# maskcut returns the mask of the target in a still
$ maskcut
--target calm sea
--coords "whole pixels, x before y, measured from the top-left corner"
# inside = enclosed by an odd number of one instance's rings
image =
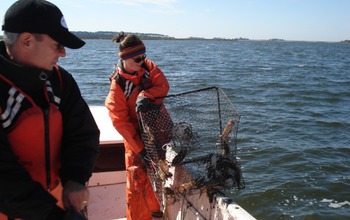
[[[220,86],[230,98],[241,115],[238,137],[238,153],[247,189],[238,191],[234,190],[225,192],[240,205],[258,219],[266,220],[279,219],[332,219],[337,220],[350,219],[350,44],[298,42],[234,41],[202,41],[145,41],[148,57],[156,62],[168,78],[171,88],[170,93],[175,93],[212,86]],[[103,105],[109,89],[108,77],[117,59],[117,45],[109,40],[87,40],[86,46],[79,50],[67,50],[67,57],[60,60],[60,64],[74,75],[89,105]]]

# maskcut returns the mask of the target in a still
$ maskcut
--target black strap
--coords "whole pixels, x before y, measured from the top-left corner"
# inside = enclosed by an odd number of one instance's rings
[[[149,79],[149,70],[147,65],[146,65],[144,61],[141,66],[143,68],[147,71],[145,72],[147,73],[143,74],[141,81],[141,85],[140,90],[148,89],[153,86],[152,85]],[[116,81],[121,88],[123,92],[125,91],[126,79],[118,73],[118,68],[116,68],[116,69],[110,76],[110,81],[112,80],[116,80]]]

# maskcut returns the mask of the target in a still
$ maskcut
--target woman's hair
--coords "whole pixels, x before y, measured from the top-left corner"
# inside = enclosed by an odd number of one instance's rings
[[[119,51],[123,51],[125,48],[132,47],[139,44],[143,43],[140,38],[136,35],[132,34],[126,34],[123,32],[122,32],[117,35],[117,36],[112,39],[112,42],[116,42],[119,43]]]

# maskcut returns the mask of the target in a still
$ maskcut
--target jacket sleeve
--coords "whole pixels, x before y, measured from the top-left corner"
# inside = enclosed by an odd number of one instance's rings
[[[56,199],[43,188],[40,183],[33,181],[28,173],[17,161],[13,152],[12,151],[6,135],[4,129],[0,126],[0,211],[9,216],[14,216],[23,219],[45,219],[46,216],[55,209],[59,209],[56,205]]]
[[[91,176],[97,158],[99,153],[99,136],[100,132],[87,104],[81,95],[80,91],[76,82],[71,75],[62,69],[61,71],[62,75],[63,95],[62,93],[60,109],[62,114],[63,126],[63,134],[61,158],[62,167],[61,168],[60,174],[63,186],[67,180],[75,181],[85,185]]]
[[[105,101],[105,105],[109,111],[109,115],[115,128],[124,139],[129,143],[131,148],[133,152],[138,153],[145,147],[138,132],[136,127],[132,123],[130,117],[130,110],[127,103],[126,99],[122,90],[115,80],[112,80],[111,84],[110,91]]]
[[[164,74],[160,68],[152,61],[148,59],[145,59],[146,64],[149,70],[149,76],[152,83],[152,87],[148,89],[141,92],[140,95],[142,95],[154,101],[155,101],[156,104],[160,104],[163,100],[164,99],[159,97],[165,97],[167,94],[169,90],[169,84]]]

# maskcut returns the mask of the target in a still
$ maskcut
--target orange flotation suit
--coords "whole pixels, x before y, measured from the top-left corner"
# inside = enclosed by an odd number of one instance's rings
[[[145,58],[143,68],[133,75],[127,74],[118,66],[116,70],[123,78],[123,82],[120,84],[116,78],[111,79],[111,86],[110,91],[106,99],[105,104],[109,110],[109,114],[115,128],[124,137],[125,155],[125,162],[127,174],[127,180],[126,195],[127,205],[126,216],[128,220],[133,220],[137,219],[148,220],[152,219],[152,212],[160,212],[160,204],[156,198],[149,178],[146,171],[146,168],[139,155],[140,152],[144,147],[140,134],[138,121],[135,109],[136,98],[141,94],[154,101],[156,97],[165,97],[169,89],[169,85],[163,73],[151,60]],[[158,100],[155,102],[160,102],[163,100]]]
[[[4,80],[9,86],[9,95],[7,109],[0,109],[1,123],[6,132],[12,150],[17,159],[18,163],[22,165],[28,172],[34,181],[38,182],[54,196],[59,201],[58,205],[62,207],[61,195],[62,189],[59,176],[60,162],[60,151],[62,135],[62,116],[58,108],[60,98],[56,96],[53,92],[49,81],[46,81],[46,85],[44,88],[46,98],[49,103],[46,111],[35,104],[35,102],[25,93],[2,75],[0,75],[0,80]],[[21,112],[20,108],[24,103],[30,107]],[[0,220],[8,218],[0,213]]]

